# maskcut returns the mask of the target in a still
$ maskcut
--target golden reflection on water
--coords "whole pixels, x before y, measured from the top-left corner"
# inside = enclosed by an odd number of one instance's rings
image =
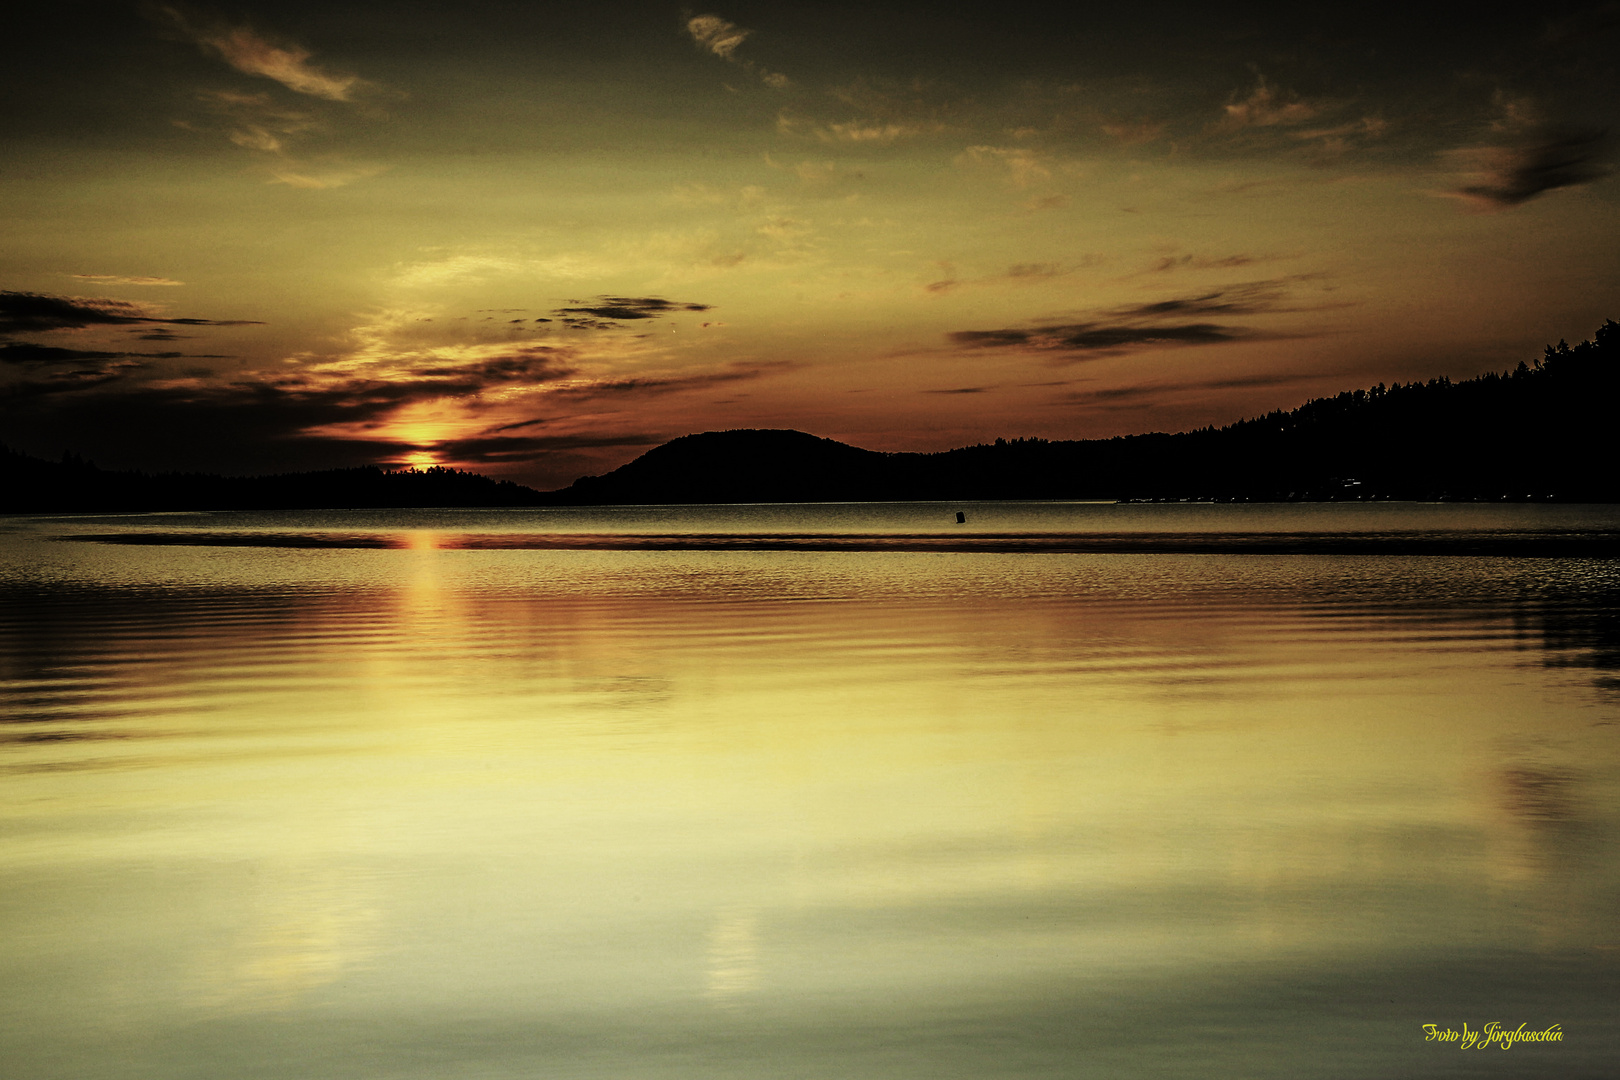
[[[197,950],[189,1009],[252,1012],[287,1010],[315,989],[334,983],[373,956],[380,912],[372,905],[370,881],[341,866],[312,867],[290,860],[281,864],[265,862],[256,868],[254,889],[238,897],[241,907],[235,914],[238,924],[224,941]]]
[[[1360,1058],[1321,1063],[1321,1075],[1397,1075],[1418,1059],[1408,1027],[1472,1002],[1448,973],[1500,970],[1482,992],[1502,1016],[1574,1023],[1606,1007],[1618,926],[1615,705],[1573,644],[1553,654],[1521,598],[1564,570],[1507,562],[1187,557],[463,551],[420,529],[404,549],[327,552],[102,551],[88,599],[22,595],[4,617],[5,677],[14,695],[3,747],[8,970],[30,993],[8,1005],[0,1035],[27,1075],[434,1075],[447,1060],[495,1075],[688,1075],[759,1075],[758,1060],[821,1061],[839,1075],[1059,1075],[1082,1050],[1120,1074],[1169,1075],[1209,1023],[1252,1049],[1207,1074],[1272,1075],[1274,1033],[1324,1022],[1308,979],[1336,972],[1335,1023],[1369,1023]],[[1051,1001],[1112,999],[1137,993],[1130,1029],[1160,1031],[1159,1051],[1047,1016]],[[272,1015],[333,1035],[279,1072],[236,1042]],[[591,1050],[447,1027],[429,1051],[387,1049],[436,1035],[442,1014],[597,1033]],[[151,1032],[146,1071],[105,1072],[96,1030]],[[886,1031],[894,1051],[834,1050],[859,1031]],[[1557,960],[1575,975],[1519,982]],[[1612,1035],[1587,1027],[1586,1054]],[[778,1018],[745,1037],[747,1017]],[[1377,973],[1409,965],[1398,986]]]

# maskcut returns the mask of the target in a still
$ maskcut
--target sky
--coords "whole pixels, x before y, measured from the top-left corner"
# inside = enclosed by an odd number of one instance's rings
[[[1505,369],[1620,316],[1620,186],[1613,178],[1620,4],[1544,4],[1486,17],[1480,5],[1297,5],[778,3],[254,2],[226,5],[65,1],[10,15],[0,80],[0,443],[47,457],[73,451],[105,467],[253,474],[374,464],[457,467],[550,489],[612,468],[680,434],[738,428],[794,428],[876,450],[938,450],[1006,437],[1089,438],[1225,424],[1355,387]]]

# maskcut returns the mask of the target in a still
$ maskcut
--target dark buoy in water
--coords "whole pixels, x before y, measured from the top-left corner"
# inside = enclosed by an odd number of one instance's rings
[[[966,519],[964,512],[958,511],[956,515],[956,523],[965,523]]]

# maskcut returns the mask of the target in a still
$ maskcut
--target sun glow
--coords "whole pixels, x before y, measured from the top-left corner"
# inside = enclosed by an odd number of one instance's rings
[[[417,449],[405,457],[405,464],[414,469],[426,469],[442,464],[435,449]]]

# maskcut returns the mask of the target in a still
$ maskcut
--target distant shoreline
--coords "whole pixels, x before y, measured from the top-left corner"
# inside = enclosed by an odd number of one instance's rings
[[[1589,342],[1551,347],[1534,363],[1456,383],[1448,379],[1356,390],[1220,428],[1072,441],[1019,438],[931,453],[873,451],[794,430],[750,429],[705,432],[678,437],[601,476],[583,476],[563,489],[546,492],[452,468],[391,470],[375,467],[235,478],[209,474],[110,472],[69,454],[56,463],[0,447],[0,511],[12,513],[154,510],[552,506],[1072,499],[1132,502],[1276,503],[1366,501],[1620,503],[1620,471],[1615,468],[1612,403],[1620,398],[1620,324],[1608,320]]]

